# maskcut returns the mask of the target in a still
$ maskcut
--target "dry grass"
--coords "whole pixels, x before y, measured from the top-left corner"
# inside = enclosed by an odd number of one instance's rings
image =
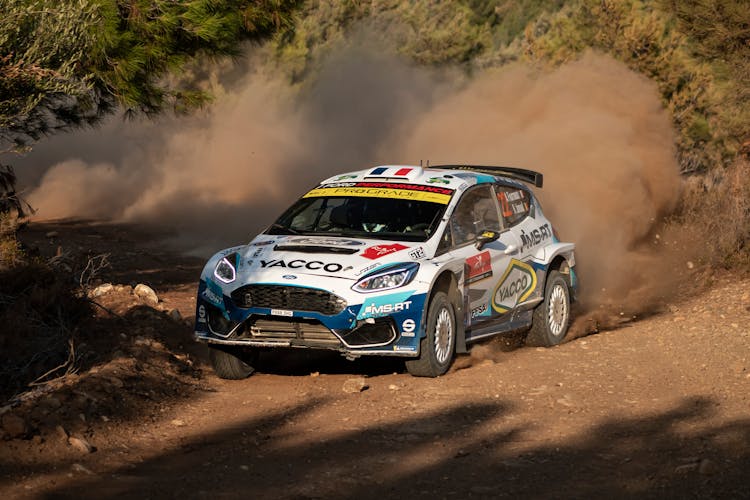
[[[750,261],[750,247],[748,243],[750,236],[750,162],[745,159],[738,159],[725,170],[715,170],[712,176],[696,176],[686,180],[678,216],[674,217],[670,225],[672,231],[681,233],[684,244],[692,247],[699,260],[698,264],[741,272],[748,272]]]

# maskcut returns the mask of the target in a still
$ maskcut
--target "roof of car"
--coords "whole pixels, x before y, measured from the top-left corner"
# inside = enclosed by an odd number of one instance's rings
[[[448,187],[456,190],[469,185],[495,182],[499,179],[518,187],[525,187],[515,179],[524,180],[533,183],[536,179],[536,185],[541,186],[542,175],[536,172],[506,167],[494,167],[454,165],[427,167],[408,165],[383,165],[361,170],[339,174],[322,181],[320,185],[347,182],[373,182],[406,183]],[[517,173],[522,172],[522,179]]]

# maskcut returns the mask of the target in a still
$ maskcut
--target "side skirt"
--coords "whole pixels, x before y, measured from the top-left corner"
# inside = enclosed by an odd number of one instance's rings
[[[505,334],[509,334],[528,329],[531,327],[533,314],[533,310],[529,309],[514,314],[510,320],[502,317],[495,320],[490,320],[481,324],[476,327],[471,329],[470,336],[465,340],[469,343],[485,338],[496,335]]]

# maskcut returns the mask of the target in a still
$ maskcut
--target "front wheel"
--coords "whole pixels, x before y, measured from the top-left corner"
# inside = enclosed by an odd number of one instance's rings
[[[254,372],[258,357],[257,351],[225,346],[208,345],[209,358],[215,373],[222,379],[237,380],[246,378]]]
[[[405,361],[407,370],[412,376],[435,377],[445,374],[448,370],[453,360],[456,338],[456,321],[454,309],[446,293],[438,290],[433,296],[430,302],[427,315],[426,336],[420,340],[420,354],[417,359]]]
[[[568,283],[564,276],[557,271],[551,271],[547,278],[544,300],[535,310],[533,314],[532,325],[527,336],[526,345],[533,346],[551,347],[560,344],[566,336],[570,321],[570,313],[571,309],[570,294]]]

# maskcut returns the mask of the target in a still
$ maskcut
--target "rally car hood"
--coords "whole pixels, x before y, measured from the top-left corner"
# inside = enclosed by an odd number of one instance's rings
[[[237,283],[265,282],[288,283],[292,280],[301,285],[305,278],[322,277],[356,280],[385,266],[424,259],[426,255],[424,243],[366,239],[302,236],[295,235],[283,236],[262,234],[247,245],[226,250],[212,259],[215,264],[222,256],[234,254],[237,270]]]

